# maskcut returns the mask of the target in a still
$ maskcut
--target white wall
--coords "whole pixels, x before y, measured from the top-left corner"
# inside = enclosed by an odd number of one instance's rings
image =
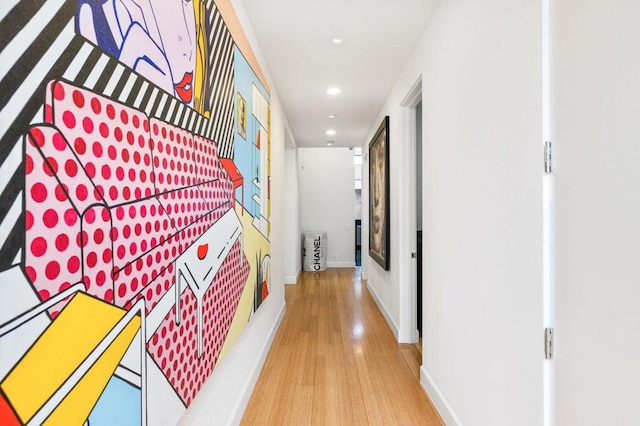
[[[301,254],[300,204],[299,201],[299,179],[297,163],[297,150],[288,146],[285,152],[285,167],[284,172],[285,176],[284,189],[284,223],[288,224],[284,228],[284,259],[283,257],[284,281],[287,284],[295,284],[302,267]]]
[[[542,101],[541,2],[504,0],[447,0],[439,3],[422,38],[372,128],[371,135],[384,115],[390,115],[391,199],[391,270],[385,273],[375,262],[368,262],[368,285],[397,335],[406,334],[406,305],[400,297],[409,278],[409,230],[408,165],[406,119],[409,110],[399,106],[422,75],[423,111],[423,165],[424,297],[422,382],[447,424],[484,425],[542,425],[543,402],[542,301]]]
[[[564,0],[553,3],[553,115],[555,124],[554,141],[556,149],[557,249],[556,357],[557,395],[556,425],[640,425],[638,398],[640,394],[640,278],[638,243],[640,239],[640,37],[640,1],[624,1]]]
[[[355,263],[355,226],[354,209],[355,201],[353,151],[346,148],[298,148],[298,171],[300,179],[299,187],[301,210],[301,225],[302,231],[320,231],[327,232],[328,246],[327,261],[328,267],[353,267]]]
[[[254,315],[234,344],[226,354],[217,364],[214,370],[181,420],[180,425],[198,425],[213,424],[217,425],[238,424],[246,407],[285,309],[283,269],[282,264],[284,249],[284,156],[286,118],[277,94],[271,84],[271,183],[272,187],[271,222],[271,233],[270,237],[272,262],[272,287],[269,296]],[[265,75],[269,76],[243,7],[240,1],[233,1],[235,9]]]

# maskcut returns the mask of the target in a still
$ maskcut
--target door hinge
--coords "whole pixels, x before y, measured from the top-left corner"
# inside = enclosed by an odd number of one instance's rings
[[[549,360],[553,358],[554,348],[554,328],[545,328],[544,343],[545,359]]]
[[[544,145],[544,169],[547,174],[553,173],[553,162],[552,149],[552,145],[551,141],[546,141]]]

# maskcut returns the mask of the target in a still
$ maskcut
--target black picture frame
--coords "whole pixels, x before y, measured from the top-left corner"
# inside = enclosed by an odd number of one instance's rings
[[[370,142],[368,155],[369,163],[369,256],[374,260],[385,270],[389,271],[390,241],[390,228],[389,224],[390,210],[389,154],[389,117],[386,116]]]

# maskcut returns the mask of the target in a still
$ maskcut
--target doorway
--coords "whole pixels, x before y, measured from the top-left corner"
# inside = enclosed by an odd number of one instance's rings
[[[422,207],[423,203],[422,166],[422,129],[423,125],[422,114],[422,81],[421,76],[413,85],[400,105],[402,112],[402,127],[403,141],[401,154],[403,163],[408,166],[401,169],[400,178],[406,190],[401,194],[399,215],[404,219],[400,221],[400,250],[403,254],[400,259],[400,280],[402,284],[400,290],[400,319],[399,342],[419,344],[422,330],[422,272],[423,268],[422,239],[418,240],[418,231],[422,231]]]
[[[416,323],[419,340],[422,336],[422,281],[423,261],[422,238],[422,208],[423,204],[422,195],[423,182],[422,175],[422,100],[420,100],[413,110],[415,117],[415,154],[414,158],[415,164],[415,212],[416,222],[415,227],[416,231],[415,235],[416,241],[416,252],[417,258],[415,275],[416,277],[415,285],[416,291]]]
[[[362,266],[362,244],[361,246],[362,234],[361,230],[362,222],[362,166],[363,162],[362,157],[362,148],[352,148],[354,155],[354,166],[355,188],[355,224],[354,228],[355,256],[355,263],[356,267]]]

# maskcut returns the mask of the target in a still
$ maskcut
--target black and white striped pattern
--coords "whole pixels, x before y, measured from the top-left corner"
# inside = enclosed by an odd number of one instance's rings
[[[0,23],[0,95],[0,270],[4,270],[19,262],[24,242],[24,230],[23,201],[24,181],[22,137],[29,123],[42,120],[42,111],[46,82],[65,71],[83,43],[75,36],[73,18],[75,11],[75,1],[45,0],[21,1],[2,1]]]
[[[211,94],[211,120],[205,117],[179,101],[75,33],[76,0],[2,0],[0,4],[0,271],[20,263],[24,238],[23,194],[24,190],[23,152],[22,137],[30,124],[42,122],[46,83],[61,77],[78,85],[143,111],[147,114],[217,142],[221,156],[233,157],[234,93],[234,73],[233,40],[212,0],[206,0],[210,18],[209,59],[209,77],[207,88]]]
[[[234,45],[232,37],[225,24],[220,13],[212,0],[207,0],[206,5],[209,15],[209,79],[207,89],[212,96],[211,115],[212,119],[209,123],[210,137],[217,142],[219,155],[224,158],[233,158],[234,117]]]

